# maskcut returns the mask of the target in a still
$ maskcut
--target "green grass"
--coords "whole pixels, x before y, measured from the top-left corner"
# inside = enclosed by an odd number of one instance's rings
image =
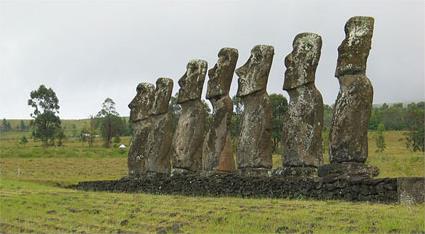
[[[361,232],[365,233],[374,232],[417,232],[425,230],[425,222],[422,215],[425,211],[425,206],[409,206],[343,202],[333,201],[313,201],[274,199],[258,199],[194,197],[138,194],[124,194],[100,192],[82,192],[59,188],[42,184],[11,180],[2,180],[0,190],[1,208],[0,228],[5,232],[29,231],[42,232],[145,232],[154,232],[160,229],[171,231],[178,229],[185,232],[198,233],[272,233],[279,229],[285,232],[311,232],[322,233]]]
[[[284,199],[247,199],[227,197],[220,198],[96,192],[84,192],[61,188],[61,186],[77,183],[78,181],[116,179],[126,175],[127,171],[126,152],[121,153],[116,148],[104,149],[98,141],[93,148],[72,139],[67,140],[64,147],[42,148],[39,142],[30,142],[26,145],[18,144],[19,133],[14,137],[0,137],[0,233],[33,232],[61,233],[68,232],[102,233],[109,232],[156,232],[161,229],[170,232],[180,231],[194,233],[274,233],[278,231],[284,232],[344,233],[348,232],[361,233],[377,232],[382,233],[395,232],[408,233],[425,231],[425,204],[415,205],[356,203],[336,201],[292,200]],[[370,136],[370,156],[368,162],[381,168],[381,177],[414,176],[424,176],[424,157],[422,153],[414,153],[405,149],[404,142],[398,140],[404,136],[399,132],[385,132],[387,147],[385,153],[376,153],[372,132]],[[280,164],[280,156],[274,155],[274,167]],[[129,139],[124,137],[123,142],[128,145]]]
[[[379,177],[391,177],[414,176],[425,176],[425,156],[423,152],[412,152],[406,149],[406,143],[404,139],[404,133],[395,131],[389,131],[384,133],[385,140],[387,145],[385,151],[381,153],[376,153],[376,145],[374,139],[374,133],[369,133],[369,157],[367,163],[376,166],[380,169],[380,173]]]
[[[1,133],[0,142],[0,158],[59,158],[57,157],[64,158],[80,157],[84,158],[95,157],[126,157],[127,152],[123,152],[118,149],[118,145],[122,143],[128,146],[130,141],[130,137],[121,137],[121,143],[113,143],[112,148],[106,148],[102,146],[102,140],[96,137],[93,147],[88,147],[87,143],[82,142],[77,138],[70,138],[64,141],[64,146],[58,147],[42,147],[39,141],[36,142],[28,138],[29,142],[24,145],[19,143],[19,139],[23,135],[29,136],[31,134],[24,132],[8,132],[6,133]]]

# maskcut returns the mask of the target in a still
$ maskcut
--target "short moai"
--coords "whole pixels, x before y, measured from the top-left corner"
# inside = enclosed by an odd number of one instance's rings
[[[324,176],[333,174],[344,176],[360,176],[371,177],[376,176],[379,172],[378,168],[365,165],[368,155],[368,140],[367,136],[368,128],[368,123],[371,113],[373,97],[373,88],[366,74],[366,66],[367,60],[371,47],[374,25],[374,18],[358,16],[349,19],[345,26],[345,37],[338,49],[339,53],[335,75],[339,79],[340,89],[334,108],[329,140],[329,155],[331,164],[322,166],[319,171],[319,176]]]
[[[170,174],[170,152],[173,135],[172,116],[171,112],[169,110],[169,102],[172,94],[173,86],[173,80],[168,78],[159,78],[156,82],[156,86],[150,120],[151,124],[150,132],[146,144],[146,151],[147,158],[146,165],[147,175]]]
[[[171,155],[172,159],[172,174],[181,174],[192,173],[200,171],[202,164],[202,145],[204,140],[206,119],[207,113],[204,105],[201,100],[201,96],[204,82],[207,71],[207,62],[203,60],[191,60],[187,65],[186,73],[178,81],[180,88],[178,93],[177,102],[181,107],[181,114],[174,135]]]
[[[140,83],[137,87],[137,94],[133,99],[128,106],[130,109],[130,119],[132,126],[133,131],[132,136],[131,142],[128,154],[128,171],[130,177],[138,177],[142,176],[146,174],[146,142],[148,138],[151,128],[150,113],[154,100],[154,96],[155,88],[153,84],[147,83]]]
[[[315,74],[321,54],[322,39],[319,35],[312,33],[300,33],[295,38],[293,42],[293,50],[285,59],[285,64],[286,68],[283,89],[288,92],[290,99],[288,110],[283,117],[283,132],[282,137],[283,149],[282,168],[275,171],[275,174],[287,176],[317,176],[317,168],[323,163],[322,140],[323,114],[323,101],[322,96],[315,86]]]
[[[202,164],[203,171],[209,174],[214,173],[227,172],[231,172],[235,170],[235,162],[233,156],[232,143],[230,133],[230,126],[233,108],[232,100],[229,95],[229,91],[238,57],[238,53],[237,49],[231,48],[222,48],[218,54],[218,60],[214,67],[208,71],[209,81],[208,79],[207,93],[206,98],[211,102],[213,109],[212,122],[209,128],[203,145]]]
[[[272,142],[271,138],[272,130],[272,107],[266,89],[269,74],[271,67],[274,54],[274,47],[266,45],[257,45],[251,51],[250,57],[244,65],[235,70],[238,77],[238,87],[237,96],[241,99],[244,108],[241,120],[240,133],[236,155],[238,168],[240,174],[246,176],[267,176],[272,168]]]

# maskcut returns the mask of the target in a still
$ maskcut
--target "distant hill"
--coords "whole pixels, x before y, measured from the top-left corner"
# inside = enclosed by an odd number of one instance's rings
[[[402,103],[404,108],[405,107],[408,105],[408,104],[421,102],[425,102],[425,100],[420,100],[418,101],[411,101],[401,102],[385,103],[377,103],[373,104],[373,107],[380,107],[384,104],[386,104],[390,106],[397,104],[398,104]]]
[[[90,120],[91,119],[61,119],[62,125],[65,129],[65,134],[69,136],[73,135],[74,136],[80,134],[81,130],[85,128],[89,128]],[[10,122],[12,129],[17,129],[20,125],[21,121],[23,120],[26,126],[27,125],[28,126],[32,120],[33,119],[7,119],[8,122]],[[127,121],[128,121],[129,117],[122,117]]]

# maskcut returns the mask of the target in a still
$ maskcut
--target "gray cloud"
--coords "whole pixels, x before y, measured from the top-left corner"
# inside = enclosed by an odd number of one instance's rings
[[[323,39],[322,55],[316,75],[316,82],[324,98],[325,103],[332,104],[336,97],[339,86],[334,74],[338,46],[344,37],[343,27],[349,16],[366,15],[375,17],[375,31],[372,48],[368,63],[368,75],[375,88],[374,103],[424,100],[424,14],[425,4],[423,0],[413,0],[343,1],[337,0],[317,1],[156,1],[0,1],[0,118],[28,118],[31,110],[26,104],[30,91],[43,84],[53,88],[59,97],[62,118],[85,118],[97,112],[103,100],[108,96],[116,101],[120,115],[129,115],[127,105],[134,95],[137,83],[144,81],[153,82],[159,77],[169,77],[175,80],[174,92],[178,90],[177,80],[184,74],[186,63],[192,58],[201,58],[207,60],[210,67],[214,65],[220,47],[236,47],[239,51],[238,67],[248,59],[250,49],[257,44],[269,44],[275,46],[275,55],[268,86],[269,93],[281,93],[286,95],[282,89],[284,68],[283,59],[292,49],[292,41],[297,33],[308,31],[320,34]],[[237,76],[233,79],[231,95],[235,94],[237,86]]]

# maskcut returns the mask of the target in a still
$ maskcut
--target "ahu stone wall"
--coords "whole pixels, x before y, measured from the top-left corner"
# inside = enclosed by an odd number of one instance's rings
[[[243,176],[235,174],[215,174],[211,176],[201,176],[192,174],[192,175],[159,176],[155,177],[144,177],[137,179],[124,178],[120,180],[110,181],[81,182],[73,187],[77,189],[91,191],[132,192],[141,192],[155,194],[190,195],[191,196],[227,196],[265,198],[292,198],[333,199],[351,201],[366,201],[386,203],[423,203],[425,198],[424,194],[425,188],[425,179],[420,177],[404,178],[391,178],[369,179],[355,177],[349,178],[327,177],[318,177],[314,178],[308,177],[290,177],[274,176],[270,177],[258,176]]]

